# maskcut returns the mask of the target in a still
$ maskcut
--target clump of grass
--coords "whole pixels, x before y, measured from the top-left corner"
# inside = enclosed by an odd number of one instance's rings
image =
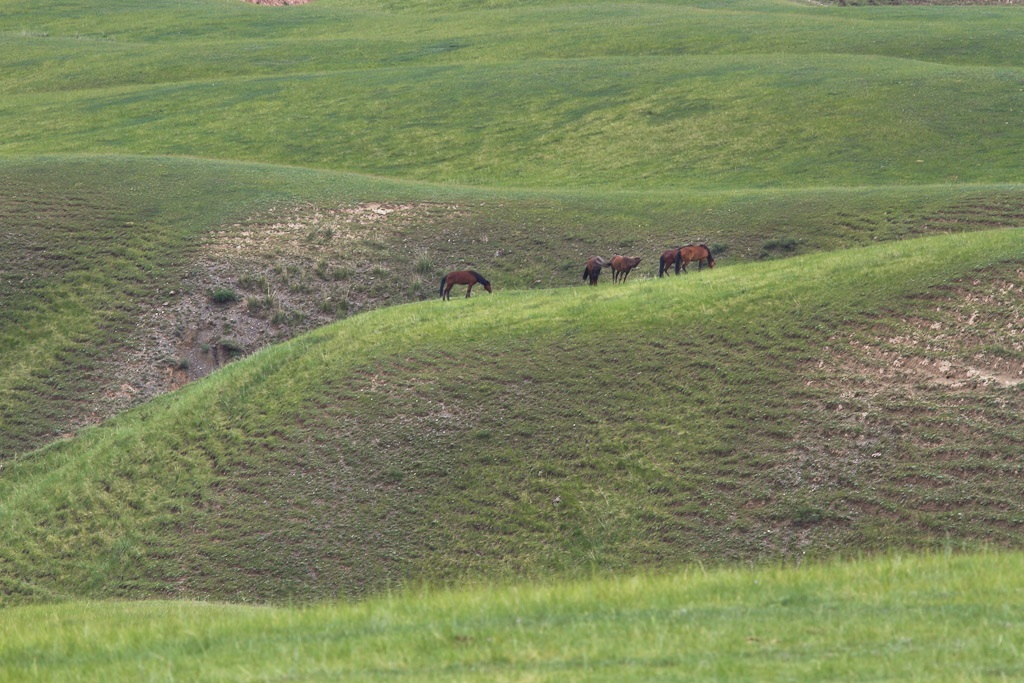
[[[313,273],[322,280],[327,281],[331,279],[331,268],[329,262],[325,259],[318,261]]]
[[[336,293],[321,299],[318,305],[318,309],[323,313],[330,315],[336,316],[347,313],[350,304],[344,296]]]
[[[777,255],[789,255],[795,253],[799,247],[800,242],[797,238],[791,237],[781,237],[779,238],[771,239],[764,242],[761,249],[761,258],[767,258]]]
[[[432,275],[434,272],[434,264],[428,257],[419,257],[414,266],[414,272],[419,275],[427,277]]]
[[[265,276],[252,273],[245,273],[237,279],[238,286],[247,291],[257,290],[260,291],[267,291],[269,288],[269,283]]]
[[[293,326],[302,324],[306,317],[303,312],[296,310],[275,309],[270,318],[270,322],[275,325],[288,325]]]
[[[248,297],[246,301],[247,311],[252,315],[261,316],[266,315],[276,308],[276,299],[271,295]]]
[[[233,338],[222,338],[217,341],[217,346],[219,350],[232,357],[244,355],[246,350],[244,344],[238,340]]]
[[[213,303],[222,305],[239,301],[240,298],[237,292],[233,289],[220,287],[212,290],[209,294],[209,298]]]
[[[333,268],[331,271],[331,279],[335,281],[343,281],[351,279],[355,274],[354,268],[339,266]]]

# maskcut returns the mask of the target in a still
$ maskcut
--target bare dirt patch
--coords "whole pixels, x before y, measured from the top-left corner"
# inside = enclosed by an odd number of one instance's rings
[[[873,377],[887,385],[899,385],[908,393],[921,383],[939,385],[954,389],[975,389],[989,386],[1012,387],[1024,382],[1024,267],[1008,273],[984,273],[970,280],[957,283],[918,300],[917,313],[884,324],[866,334],[851,335],[849,342],[850,355],[844,362],[845,367],[856,374]]]
[[[1024,442],[1020,419],[1024,403],[1024,265],[994,267],[909,300],[900,311],[878,311],[876,316],[831,337],[815,369],[808,368],[803,409],[808,415],[794,433],[791,446],[777,474],[780,496],[810,495],[833,502],[823,512],[843,525],[868,517],[898,519],[903,524],[962,530],[969,537],[971,525],[994,499],[991,477],[1005,477],[1009,487],[1021,476],[1018,445]]]
[[[447,221],[461,213],[455,205],[379,203],[370,202],[357,205],[324,207],[309,205],[275,208],[235,224],[225,225],[211,235],[182,282],[139,318],[136,338],[113,363],[100,406],[91,419],[97,421],[202,377],[233,360],[347,316],[381,306],[432,298],[441,272],[414,236],[423,225]]]

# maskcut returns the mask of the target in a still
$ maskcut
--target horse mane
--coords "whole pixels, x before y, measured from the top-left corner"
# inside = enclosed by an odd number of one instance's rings
[[[473,270],[468,271],[475,277],[480,284],[486,286],[490,284],[490,282],[480,274]]]

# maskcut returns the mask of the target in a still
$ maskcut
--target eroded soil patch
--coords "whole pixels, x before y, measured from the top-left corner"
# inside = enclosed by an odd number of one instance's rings
[[[805,410],[808,414],[777,474],[779,495],[816,501],[806,514],[852,527],[861,519],[888,519],[899,527],[934,536],[938,545],[944,537],[974,538],[1000,544],[1012,541],[999,535],[999,528],[1012,529],[1022,518],[1020,495],[1024,490],[1024,470],[1020,461],[1024,438],[1021,419],[1024,407],[1024,268],[1019,264],[991,268],[909,300],[902,310],[878,311],[875,319],[832,336],[816,369],[808,372]],[[807,533],[798,524],[780,534],[778,540],[798,547]],[[861,548],[884,547],[896,538],[866,536],[857,540]]]
[[[113,414],[204,376],[236,358],[352,314],[385,305],[426,299],[434,296],[441,269],[412,235],[426,224],[448,221],[461,213],[455,205],[366,203],[352,206],[321,207],[309,205],[273,209],[214,232],[181,283],[138,319],[138,340],[118,358],[112,374],[117,378],[104,390],[102,415]]]

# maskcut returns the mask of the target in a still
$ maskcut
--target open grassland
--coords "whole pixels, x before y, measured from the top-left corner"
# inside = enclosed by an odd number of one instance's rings
[[[277,345],[50,448],[6,463],[0,487],[4,525],[0,556],[5,593],[20,601],[88,595],[274,600],[356,596],[409,582],[569,575],[704,562],[789,560],[875,550],[1020,545],[1021,345],[1021,231],[1004,230],[910,240],[603,287],[513,291],[379,309]]]
[[[872,11],[808,6],[789,2],[701,3],[434,3],[394,6],[322,0],[297,8],[256,8],[240,2],[151,2],[143,10],[129,0],[118,0],[73,15],[30,3],[6,3],[0,33],[7,46],[0,69],[14,75],[2,85],[0,155],[58,153],[176,155],[298,165],[425,181],[502,187],[731,188],[886,185],[1020,180],[1019,150],[1024,144],[1024,89],[1018,60],[1022,19],[1018,8],[942,8]]]
[[[688,570],[662,575],[627,575],[578,583],[465,588],[454,592],[410,591],[353,605],[325,604],[303,608],[254,607],[178,602],[80,603],[12,608],[0,612],[0,673],[6,681],[96,681],[181,680],[198,681],[337,680],[384,681],[621,681],[625,680],[834,681],[986,681],[1019,680],[1024,674],[1019,650],[1024,637],[1021,555],[895,556],[845,563],[810,564],[797,568]]]
[[[367,3],[320,0],[301,7],[271,8],[224,1],[83,4],[79,12],[24,3],[6,3],[0,22],[0,74],[3,175],[0,198],[5,260],[0,273],[0,458],[23,452],[210,372],[238,355],[367,308],[430,298],[435,280],[450,267],[477,267],[506,288],[567,286],[590,254],[635,253],[650,274],[660,250],[690,240],[708,241],[727,264],[932,233],[1021,225],[1020,164],[1024,79],[1017,61],[1021,17],[1016,8],[825,8],[786,2],[594,3]],[[381,206],[404,209],[372,224],[332,219]]]
[[[258,7],[231,0],[82,0],[71,5],[0,1],[0,474],[0,676],[8,680],[195,679],[617,680],[654,677],[735,680],[1019,679],[1024,429],[1024,176],[1024,73],[1019,62],[1024,16],[1017,7],[842,7],[768,0],[616,3],[319,0],[297,8]],[[688,240],[711,244],[717,268],[656,280],[657,254]],[[624,286],[580,286],[584,259],[615,252],[644,258]],[[467,266],[486,273],[496,292],[436,302],[441,274]],[[187,600],[307,605],[251,608]]]

